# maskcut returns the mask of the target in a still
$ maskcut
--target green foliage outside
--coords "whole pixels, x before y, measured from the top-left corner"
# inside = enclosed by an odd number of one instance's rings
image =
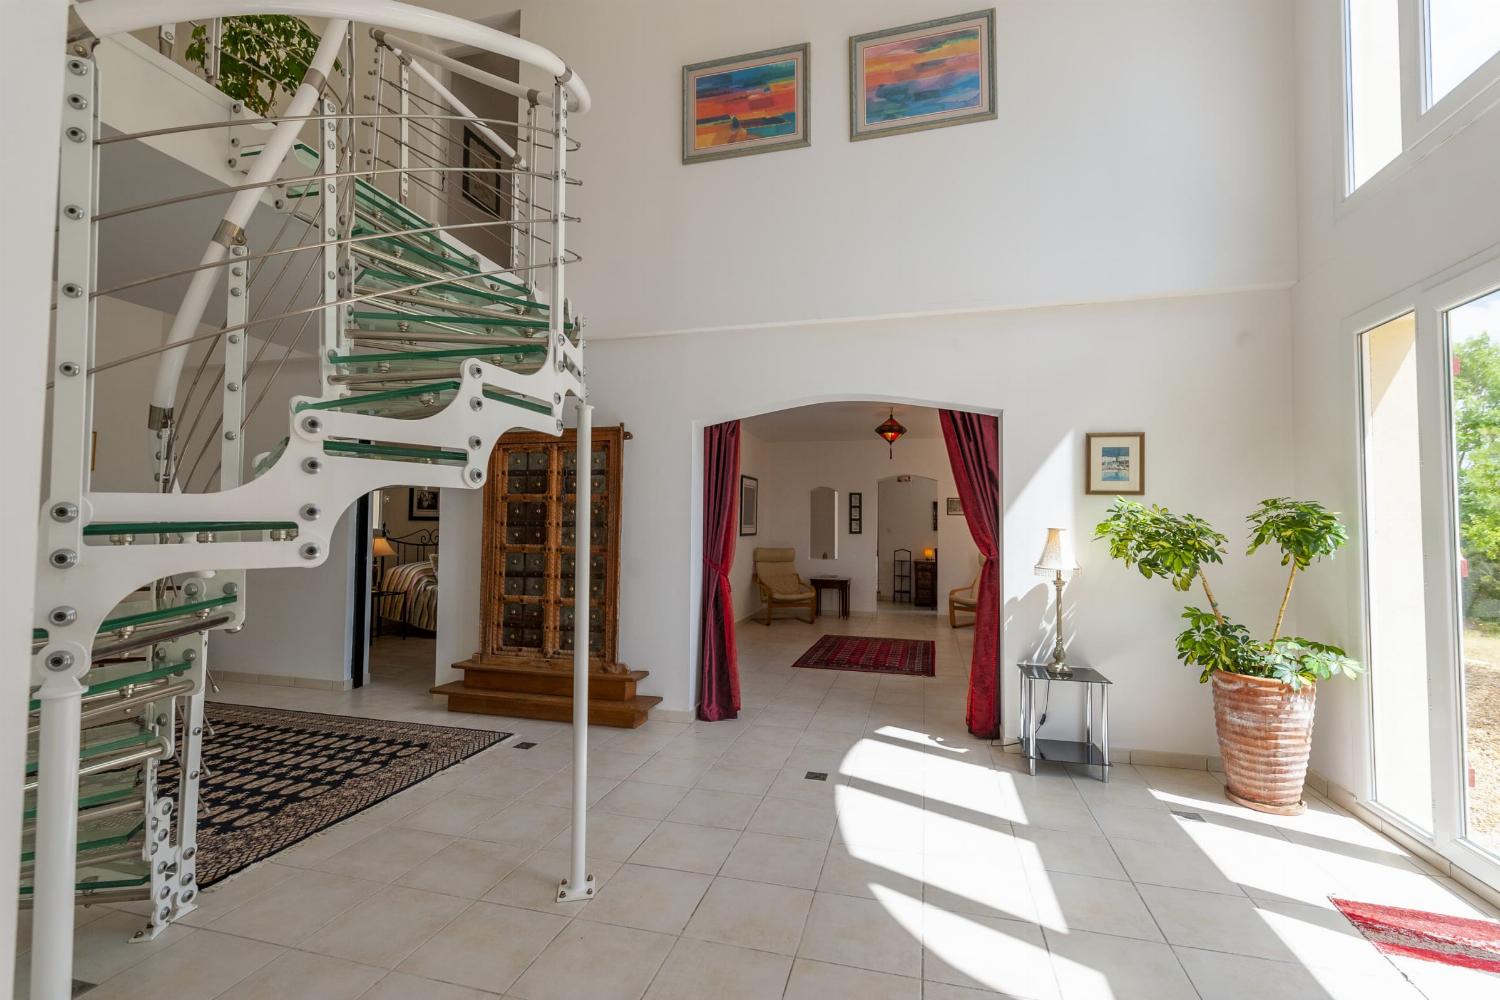
[[[246,108],[268,118],[282,92],[294,92],[302,80],[319,44],[319,39],[300,18],[284,15],[246,15],[223,19],[220,41],[219,77],[215,84],[225,94],[244,103]],[[194,27],[185,58],[208,74],[212,63],[210,27],[203,24]]]
[[[1453,383],[1456,458],[1458,480],[1460,551],[1469,563],[1463,594],[1464,618],[1492,620],[1500,616],[1500,344],[1493,343],[1486,332],[1455,345]]]
[[[1177,638],[1177,654],[1184,663],[1200,668],[1200,682],[1207,682],[1214,670],[1277,679],[1295,688],[1335,676],[1358,677],[1363,667],[1338,647],[1304,638],[1281,635],[1281,628],[1297,575],[1322,558],[1331,558],[1347,541],[1347,532],[1336,516],[1316,502],[1274,498],[1263,500],[1247,518],[1251,538],[1247,555],[1266,545],[1278,548],[1289,573],[1271,635],[1263,641],[1253,638],[1248,628],[1225,617],[1213,593],[1204,567],[1222,563],[1227,538],[1206,521],[1191,514],[1176,514],[1162,507],[1117,498],[1094,534],[1108,543],[1110,555],[1138,569],[1145,578],[1164,577],[1177,591],[1188,592],[1196,583],[1202,587],[1210,609],[1187,607],[1182,614],[1188,626]]]

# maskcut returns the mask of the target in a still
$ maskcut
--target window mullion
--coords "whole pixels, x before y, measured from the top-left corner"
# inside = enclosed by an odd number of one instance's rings
[[[1426,105],[1427,79],[1425,32],[1426,18],[1426,0],[1397,0],[1398,4],[1402,143],[1403,150],[1411,148],[1421,137],[1420,121]]]

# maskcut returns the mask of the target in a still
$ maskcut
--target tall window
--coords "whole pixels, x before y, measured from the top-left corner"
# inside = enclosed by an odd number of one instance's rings
[[[1402,151],[1401,88],[1397,0],[1348,0],[1347,15],[1348,77],[1347,81],[1349,142],[1349,190],[1355,190]]]
[[[1467,838],[1481,848],[1500,856],[1500,290],[1445,312],[1451,371],[1451,405],[1459,553],[1460,702],[1459,706],[1460,740],[1464,759],[1462,820]]]
[[[1354,192],[1404,152],[1421,143],[1436,143],[1493,102],[1475,99],[1500,82],[1500,0],[1345,0],[1346,192]],[[1459,119],[1462,108],[1469,119]]]
[[[1427,636],[1424,615],[1424,560],[1415,313],[1409,313],[1362,333],[1364,420],[1365,529],[1374,776],[1373,799],[1421,831],[1434,829],[1430,746]]]
[[[1500,51],[1500,3],[1495,0],[1426,0],[1427,24],[1426,29],[1427,107],[1435,104]]]

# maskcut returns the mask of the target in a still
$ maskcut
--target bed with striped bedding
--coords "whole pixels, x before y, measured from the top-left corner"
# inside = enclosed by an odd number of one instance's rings
[[[382,589],[393,594],[379,598],[377,612],[381,618],[395,622],[403,622],[413,628],[436,632],[437,626],[437,572],[430,558],[394,567],[386,573],[382,582]]]

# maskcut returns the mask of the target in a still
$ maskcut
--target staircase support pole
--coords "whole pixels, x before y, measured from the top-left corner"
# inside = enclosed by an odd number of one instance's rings
[[[559,892],[559,901],[590,899],[595,894],[593,878],[586,872],[588,704],[590,637],[589,621],[590,591],[592,408],[582,394],[577,399],[575,490],[575,544],[574,631],[572,817],[570,871]],[[564,338],[564,284],[567,99],[561,79],[555,86],[553,153],[552,259],[549,310],[549,359],[562,371]],[[562,430],[561,408],[555,405],[559,434]]]
[[[35,863],[34,867],[31,994],[34,1000],[67,1000],[72,994],[72,962],[75,894],[79,749],[83,685],[71,674],[47,678],[37,694],[41,707],[39,742]]]
[[[592,406],[580,399],[577,406],[577,462],[576,471],[574,639],[573,690],[573,744],[571,858],[569,881],[565,884],[565,897],[569,899],[590,899],[594,892],[593,876],[586,872],[587,767],[590,634],[590,593]]]

